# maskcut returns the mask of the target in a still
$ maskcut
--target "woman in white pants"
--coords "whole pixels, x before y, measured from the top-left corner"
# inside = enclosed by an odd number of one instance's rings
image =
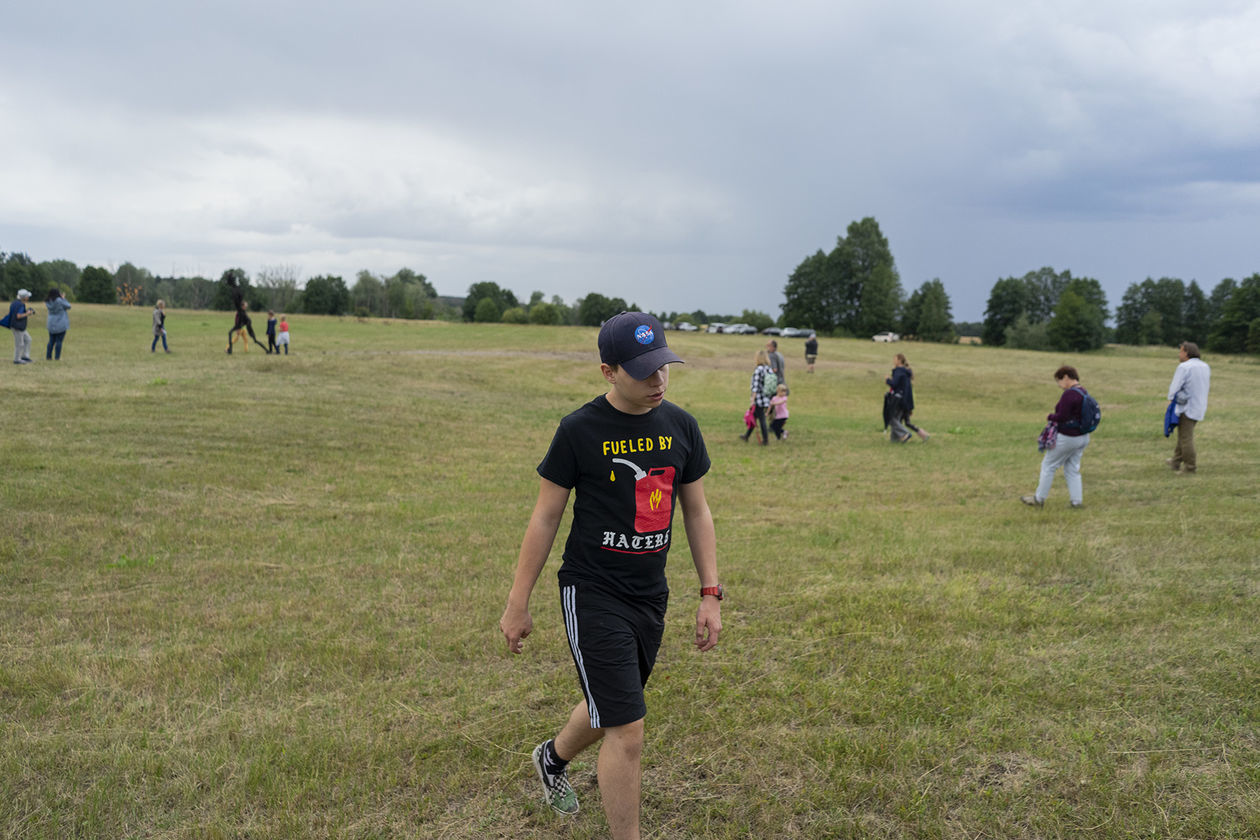
[[[1080,386],[1078,373],[1074,367],[1065,365],[1056,370],[1054,379],[1063,392],[1053,412],[1047,416],[1048,423],[1055,424],[1057,431],[1053,447],[1045,450],[1040,473],[1040,480],[1034,495],[1021,496],[1021,501],[1027,505],[1041,507],[1048,496],[1056,470],[1062,467],[1068,489],[1071,508],[1080,508],[1083,503],[1083,488],[1080,473],[1080,466],[1082,455],[1090,440],[1090,434],[1081,430],[1081,416],[1085,391]]]

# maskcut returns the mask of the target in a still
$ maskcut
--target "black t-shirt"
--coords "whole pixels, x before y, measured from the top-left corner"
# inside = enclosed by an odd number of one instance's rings
[[[672,532],[672,522],[678,486],[700,480],[711,466],[699,427],[692,415],[668,401],[644,415],[630,415],[616,410],[602,394],[562,420],[549,449],[537,471],[543,478],[576,491],[572,524],[558,575],[563,583],[590,582],[619,595],[637,598],[664,596],[668,591],[664,570]]]

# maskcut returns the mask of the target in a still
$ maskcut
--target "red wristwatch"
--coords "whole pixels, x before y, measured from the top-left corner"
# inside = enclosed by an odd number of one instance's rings
[[[720,601],[724,600],[724,588],[720,583],[719,585],[710,587],[702,587],[700,591],[701,597],[708,596],[714,596]]]

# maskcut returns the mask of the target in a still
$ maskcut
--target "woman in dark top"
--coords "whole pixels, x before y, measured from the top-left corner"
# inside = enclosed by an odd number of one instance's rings
[[[1081,413],[1084,390],[1080,386],[1078,373],[1074,367],[1065,365],[1056,370],[1054,379],[1063,392],[1054,410],[1047,417],[1047,432],[1055,432],[1049,436],[1055,442],[1047,445],[1041,467],[1039,484],[1034,495],[1021,496],[1021,501],[1027,505],[1041,507],[1049,493],[1055,472],[1062,466],[1072,508],[1080,508],[1083,503],[1083,491],[1080,469],[1081,458],[1091,436],[1081,431]]]
[[[895,355],[895,364],[890,377],[885,379],[890,388],[891,397],[886,400],[888,404],[887,423],[892,429],[890,436],[893,442],[903,443],[909,440],[912,434],[907,429],[912,430],[925,441],[930,437],[929,433],[911,423],[910,416],[914,409],[913,388],[913,374],[904,355],[899,353]]]

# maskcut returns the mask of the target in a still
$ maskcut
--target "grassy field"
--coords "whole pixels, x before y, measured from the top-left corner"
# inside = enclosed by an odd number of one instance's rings
[[[44,363],[42,318],[33,329],[38,364],[2,367],[4,435],[0,502],[0,836],[7,838],[592,838],[606,836],[591,754],[573,765],[583,812],[565,820],[540,805],[528,751],[557,728],[578,694],[554,588],[558,547],[534,596],[535,630],[522,657],[510,657],[496,628],[538,482],[534,471],[561,416],[601,391],[592,330],[292,317],[292,355],[223,354],[226,313],[169,312],[171,355],[150,354],[149,310],[76,305],[61,363]],[[739,441],[756,337],[675,334],[670,397],[700,419],[714,464],[706,481],[727,597],[722,645],[703,657],[690,650],[696,584],[680,522],[669,571],[675,599],[649,702],[643,822],[649,838],[1235,838],[1260,836],[1260,441],[1260,364],[1209,354],[1214,386],[1207,420],[1199,426],[1200,475],[1185,478],[1168,471],[1161,421],[1175,350],[1119,348],[1076,357],[970,347],[822,340],[817,374],[805,376],[800,342],[787,340],[791,440],[765,449]],[[1050,375],[1062,361],[1074,362],[1105,413],[1084,460],[1085,509],[1071,512],[1061,475],[1043,511],[1018,503],[1037,483],[1036,437],[1059,392]],[[917,418],[933,439],[895,447],[881,431],[881,392],[898,348],[916,369]]]

